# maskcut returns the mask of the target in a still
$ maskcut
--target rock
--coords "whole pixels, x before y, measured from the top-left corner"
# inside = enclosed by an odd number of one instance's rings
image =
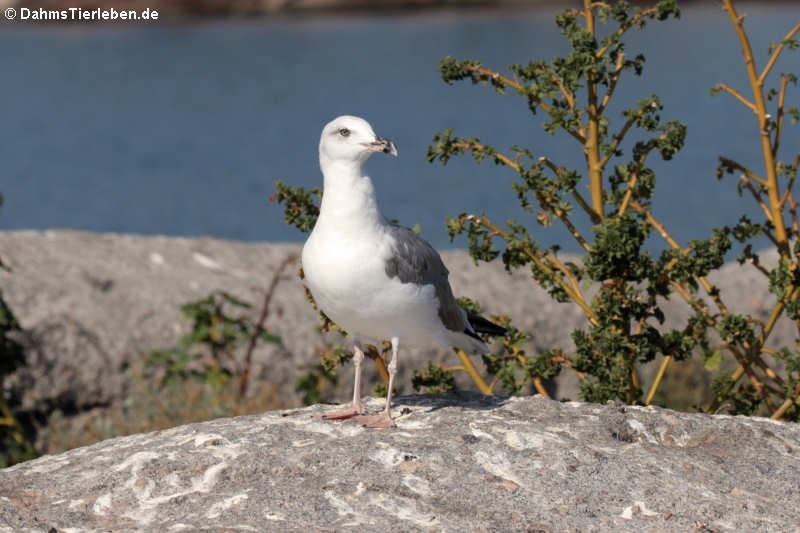
[[[679,413],[657,408],[555,402],[538,397],[507,398],[463,393],[396,398],[397,430],[367,430],[352,421],[329,422],[314,418],[330,406],[320,406],[191,424],[157,432],[118,438],[0,470],[0,533],[244,531],[473,532],[569,532],[675,531],[795,533],[800,532],[800,425],[753,418]],[[368,410],[378,412],[383,400],[369,400]]]
[[[27,333],[22,340],[28,349],[28,365],[6,383],[21,396],[24,410],[45,410],[54,406],[68,410],[83,410],[111,403],[126,396],[133,372],[151,350],[174,346],[181,334],[187,331],[190,323],[181,314],[180,305],[201,298],[216,289],[227,290],[255,304],[255,316],[275,268],[287,255],[297,253],[297,245],[260,246],[209,239],[188,239],[62,231],[0,233],[0,255],[13,272],[0,272],[4,297]],[[287,273],[292,280],[279,285],[268,329],[280,323],[279,331],[286,336],[286,346],[299,354],[302,350],[293,340],[314,331],[315,312],[303,301],[300,283],[291,267]],[[291,360],[286,349],[267,344],[256,353],[255,372],[260,379],[268,374],[274,383],[291,381],[303,359]],[[304,361],[314,358],[309,348]],[[264,362],[273,361],[267,369]]]

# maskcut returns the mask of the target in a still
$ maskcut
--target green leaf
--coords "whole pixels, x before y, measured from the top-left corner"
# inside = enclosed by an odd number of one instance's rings
[[[282,340],[280,336],[274,335],[266,331],[262,331],[260,334],[260,338],[264,341],[268,343],[277,344],[281,344]]]
[[[704,366],[706,370],[713,371],[719,370],[722,360],[722,352],[719,350],[713,350],[710,355],[704,358]]]
[[[441,366],[428,362],[426,368],[422,370],[416,370],[412,379],[412,386],[416,392],[424,387],[427,394],[438,394],[456,389],[455,379],[452,373]],[[386,393],[385,387],[379,392]]]

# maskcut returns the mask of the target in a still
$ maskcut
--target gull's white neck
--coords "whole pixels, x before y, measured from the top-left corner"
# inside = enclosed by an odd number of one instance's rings
[[[363,171],[363,162],[334,160],[321,156],[320,163],[324,178],[324,185],[323,196],[320,208],[319,222],[332,226],[338,231],[363,231],[384,224],[385,220],[378,208],[373,185],[371,180]]]

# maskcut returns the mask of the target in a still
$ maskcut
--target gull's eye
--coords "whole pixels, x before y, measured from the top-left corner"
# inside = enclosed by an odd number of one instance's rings
[[[345,128],[341,128],[338,132],[341,136],[346,137],[348,137],[350,134],[351,133],[349,129]]]

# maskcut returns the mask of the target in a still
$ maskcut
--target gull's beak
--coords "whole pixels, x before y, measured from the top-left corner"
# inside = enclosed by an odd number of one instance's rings
[[[397,156],[398,152],[396,146],[394,142],[388,139],[382,138],[376,135],[376,139],[374,142],[368,143],[366,145],[370,151],[377,152],[382,152],[390,155]]]

